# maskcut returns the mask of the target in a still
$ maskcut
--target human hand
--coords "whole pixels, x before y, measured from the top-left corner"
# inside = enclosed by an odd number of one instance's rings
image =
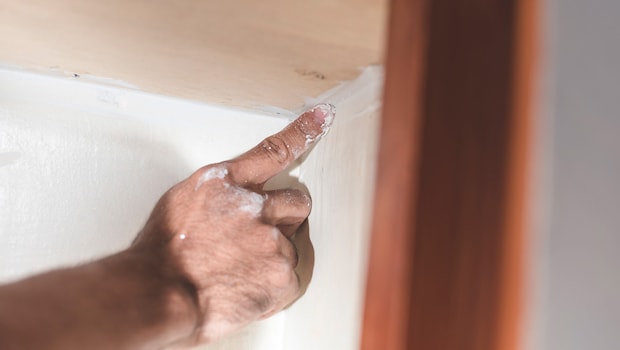
[[[333,120],[334,106],[322,104],[303,114],[279,133],[269,137],[252,149],[238,157],[228,161],[203,167],[164,194],[154,209],[147,223],[131,248],[153,252],[165,267],[172,280],[183,281],[193,298],[198,312],[197,330],[183,344],[195,345],[211,342],[235,331],[258,319],[264,318],[283,309],[301,295],[299,279],[294,269],[298,261],[297,251],[291,240],[294,234],[310,213],[311,201],[309,195],[294,189],[267,191],[263,189],[265,182],[286,168],[326,134]]]

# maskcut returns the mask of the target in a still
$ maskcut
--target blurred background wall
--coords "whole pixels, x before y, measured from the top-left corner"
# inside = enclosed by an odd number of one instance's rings
[[[540,260],[532,266],[536,277],[534,319],[534,348],[542,350],[620,349],[620,204],[620,0],[548,0],[543,3],[543,39],[542,97],[538,154],[540,168],[538,190],[543,192],[536,194],[543,204],[536,208],[539,227],[536,250]]]

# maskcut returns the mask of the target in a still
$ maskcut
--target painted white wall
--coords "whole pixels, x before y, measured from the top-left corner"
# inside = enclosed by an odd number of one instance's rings
[[[152,207],[163,192],[200,166],[235,156],[286,125],[295,112],[259,113],[228,109],[70,78],[40,75],[13,69],[0,69],[0,240],[0,284],[56,267],[87,261],[126,248],[146,219]],[[305,296],[289,309],[250,328],[207,349],[358,349],[366,265],[371,197],[374,178],[379,97],[382,78],[380,69],[368,69],[358,79],[325,94],[318,100],[335,103],[338,111],[332,131],[291,174],[298,176],[313,195],[313,211],[310,217],[310,234],[314,245],[315,263],[313,279]]]

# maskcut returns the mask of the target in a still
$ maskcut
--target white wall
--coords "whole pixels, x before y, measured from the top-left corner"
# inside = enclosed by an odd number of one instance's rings
[[[297,113],[281,111],[285,116],[228,109],[62,77],[43,76],[22,71],[0,69],[0,241],[0,284],[55,267],[86,261],[127,247],[145,220],[155,202],[164,191],[202,165],[227,159],[247,149],[284,126]],[[382,76],[380,68],[365,70],[361,77],[321,96],[317,100],[335,103],[338,115],[331,131],[293,172],[309,189],[313,197],[313,211],[309,219],[310,233],[314,246],[314,275],[306,295],[289,309],[234,336],[207,348],[240,350],[281,349],[329,349],[342,350],[358,348],[366,265],[372,191],[374,179],[378,113]]]

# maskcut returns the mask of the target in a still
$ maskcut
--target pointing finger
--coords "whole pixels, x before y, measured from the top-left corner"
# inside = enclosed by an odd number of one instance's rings
[[[258,145],[240,156],[230,161],[229,166],[231,178],[237,183],[243,185],[248,184],[261,185],[287,167],[327,133],[332,124],[335,113],[335,106],[328,104],[319,104],[302,115],[278,133],[267,138]]]

